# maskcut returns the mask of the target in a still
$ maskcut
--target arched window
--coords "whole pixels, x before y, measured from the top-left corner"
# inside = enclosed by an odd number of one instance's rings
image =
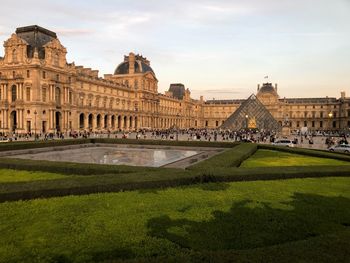
[[[12,99],[12,102],[15,102],[17,99],[17,89],[16,85],[13,85],[11,89],[11,93],[12,97],[11,95]]]
[[[13,49],[12,54],[12,62],[17,62],[17,53],[16,49]]]
[[[56,104],[61,104],[61,91],[59,87],[56,87],[55,90],[55,100]]]

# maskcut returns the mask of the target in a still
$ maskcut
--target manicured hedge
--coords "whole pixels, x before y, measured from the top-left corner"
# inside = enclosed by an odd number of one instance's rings
[[[103,165],[68,163],[41,161],[8,159],[0,158],[0,167],[5,168],[56,172],[68,174],[91,175],[83,179],[72,176],[62,179],[0,184],[0,201],[4,201],[68,195],[77,195],[102,192],[109,192],[142,189],[172,187],[199,183],[265,180],[316,177],[343,176],[350,176],[350,166],[306,166],[239,168],[240,163],[248,158],[259,148],[302,154],[318,157],[332,158],[349,161],[349,156],[305,149],[297,149],[265,145],[247,144],[243,143],[209,159],[191,166],[188,170],[177,169]],[[106,143],[110,140],[98,139],[92,142]],[[135,140],[137,143],[143,140]],[[202,142],[191,142],[196,144]],[[122,140],[128,142],[131,140]]]
[[[0,202],[18,200],[31,199],[43,197],[48,197],[70,195],[77,195],[102,192],[115,192],[119,191],[143,189],[172,187],[197,183],[202,180],[201,176],[197,173],[193,172],[185,171],[181,169],[162,169],[157,171],[151,172],[147,171],[135,173],[88,176],[84,180],[73,176],[63,179],[62,179],[22,182],[0,184]]]
[[[152,171],[113,175],[88,176],[84,179],[71,177],[66,179],[36,181],[12,183],[0,184],[0,202],[9,201],[51,197],[69,195],[79,195],[103,192],[113,192],[130,190],[174,187],[178,186],[214,182],[230,182],[283,179],[325,177],[350,176],[350,167],[346,166],[324,166],[302,167],[297,167],[267,167],[263,169],[259,168],[239,168],[235,167],[229,168],[223,168],[215,167],[207,170],[195,171],[186,171],[179,169],[164,169],[152,172]]]
[[[214,182],[225,181],[244,181],[267,180],[285,179],[298,178],[321,177],[335,177],[350,176],[350,166],[287,166],[283,167],[265,167],[262,169],[261,167],[251,168],[213,168],[201,173],[202,175],[208,181]]]
[[[328,158],[346,161],[350,161],[350,155],[320,150],[309,149],[301,148],[295,148],[279,146],[269,145],[263,144],[259,144],[257,149],[264,149],[280,151],[285,152],[310,156],[324,158]]]
[[[210,169],[214,167],[237,167],[245,160],[255,153],[257,149],[257,144],[243,143],[239,145],[222,153],[218,154],[207,160],[197,163],[187,168],[193,170],[205,170]]]
[[[6,158],[0,158],[0,168],[20,170],[49,172],[65,174],[72,175],[87,175],[110,174],[129,173],[139,171],[154,171],[160,168],[119,165],[92,164],[86,163],[80,163],[60,162],[48,161],[30,160],[26,159]]]

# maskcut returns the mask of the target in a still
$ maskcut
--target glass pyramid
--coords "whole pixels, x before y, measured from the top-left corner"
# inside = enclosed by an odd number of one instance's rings
[[[248,99],[244,101],[236,111],[222,124],[221,128],[224,129],[236,130],[249,129],[255,129],[267,131],[274,131],[276,132],[282,130],[280,125],[266,108],[258,99],[253,93]]]

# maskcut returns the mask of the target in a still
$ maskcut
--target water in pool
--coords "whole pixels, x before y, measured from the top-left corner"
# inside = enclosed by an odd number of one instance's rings
[[[122,165],[143,166],[158,167],[198,154],[198,151],[190,150],[162,149],[129,148],[105,147],[88,147],[86,148],[72,149],[68,150],[44,152],[41,153],[25,154],[13,156],[14,158],[18,158],[36,160],[42,160],[55,161],[70,162],[86,163],[105,164]]]

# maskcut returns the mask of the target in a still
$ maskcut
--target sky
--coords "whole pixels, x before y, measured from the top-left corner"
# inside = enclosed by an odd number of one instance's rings
[[[174,0],[139,0],[127,1],[113,0],[99,1],[89,0],[61,1],[41,0],[1,0],[0,33],[0,42],[7,40],[17,27],[36,24],[56,32],[61,42],[68,50],[67,61],[100,70],[100,75],[113,73],[117,65],[123,61],[123,56],[131,52],[138,53],[148,58],[159,81],[159,92],[163,92],[169,88],[170,83],[182,83],[190,89],[193,99],[203,95],[205,99],[230,99],[245,98],[256,91],[257,84],[267,81],[278,84],[279,97],[339,97],[342,90],[350,97],[350,0]],[[5,52],[0,48],[0,57]]]

